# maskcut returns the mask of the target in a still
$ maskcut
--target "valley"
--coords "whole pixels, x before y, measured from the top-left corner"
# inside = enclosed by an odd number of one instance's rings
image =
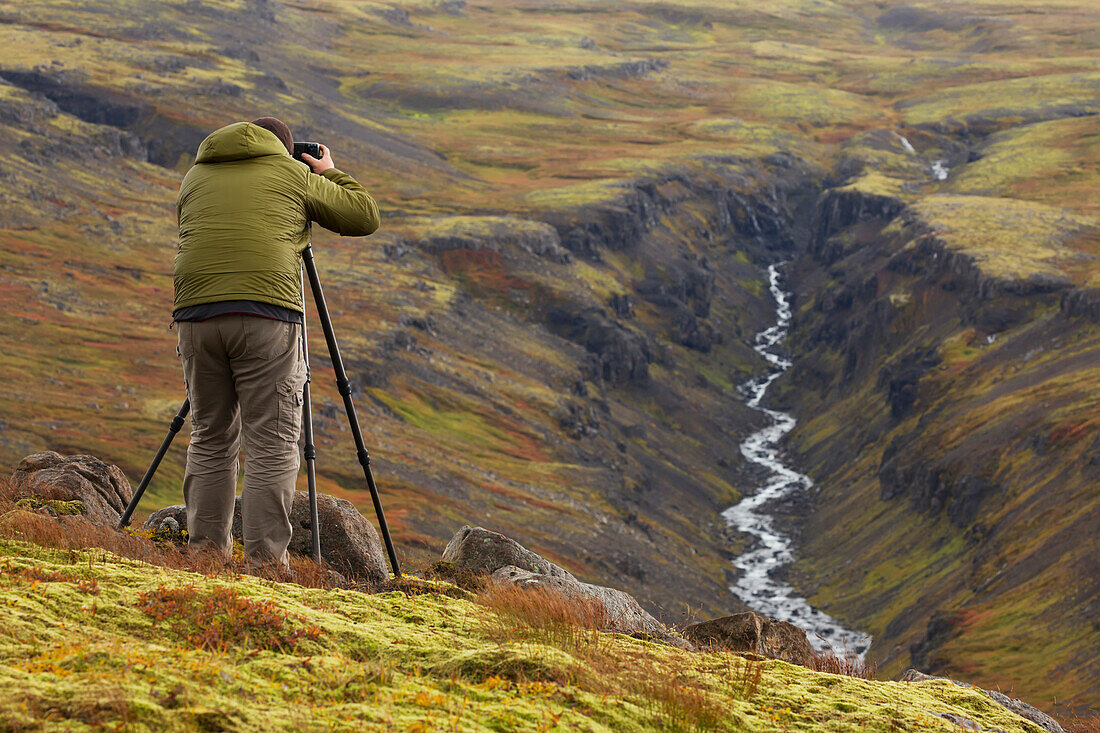
[[[781,447],[785,460],[814,485],[766,508],[795,543],[795,561],[780,579],[843,625],[874,636],[868,655],[889,676],[910,665],[1014,692],[1047,709],[1085,709],[1099,702],[1100,351],[1100,173],[1100,15],[1090,2],[877,3],[862,1],[503,3],[231,0],[125,3],[0,2],[0,239],[0,456],[7,465],[38,449],[97,454],[139,478],[183,396],[170,321],[175,191],[199,141],[217,126],[270,113],[285,119],[300,139],[322,140],[382,204],[383,228],[367,241],[316,233],[317,259],[395,539],[406,567],[426,566],[462,523],[502,530],[585,580],[622,587],[671,624],[740,610],[733,561],[749,545],[721,516],[762,478],[738,447],[770,420],[745,402],[737,387],[770,371],[753,338],[776,320],[767,267],[781,261],[792,298],[790,334],[780,347],[793,366],[770,386],[764,405],[798,420]],[[371,509],[320,342],[313,347],[319,489]],[[161,468],[143,511],[180,501],[182,444]]]

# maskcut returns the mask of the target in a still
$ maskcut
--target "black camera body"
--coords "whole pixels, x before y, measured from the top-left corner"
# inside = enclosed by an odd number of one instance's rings
[[[318,160],[323,157],[319,143],[315,142],[294,142],[293,147],[293,158],[302,162],[306,162],[302,158],[303,153],[307,154]]]

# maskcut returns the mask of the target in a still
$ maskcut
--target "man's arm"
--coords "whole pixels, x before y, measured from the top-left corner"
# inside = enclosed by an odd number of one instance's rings
[[[320,160],[306,154],[301,157],[318,175],[308,175],[306,197],[306,210],[309,218],[324,227],[345,236],[363,236],[371,234],[379,228],[380,218],[377,204],[367,191],[351,176],[335,168],[328,147],[321,145],[323,156]]]

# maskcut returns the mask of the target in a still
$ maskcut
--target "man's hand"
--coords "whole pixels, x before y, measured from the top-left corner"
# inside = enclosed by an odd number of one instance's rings
[[[322,153],[322,158],[318,159],[306,153],[302,153],[301,159],[309,165],[314,173],[319,174],[335,167],[331,157],[330,150],[323,144],[318,144]]]

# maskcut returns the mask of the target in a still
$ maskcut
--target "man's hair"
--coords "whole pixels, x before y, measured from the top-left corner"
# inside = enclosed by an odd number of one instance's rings
[[[271,132],[276,135],[286,148],[289,154],[293,154],[293,136],[289,127],[282,121],[274,117],[261,117],[252,121],[253,124]]]

